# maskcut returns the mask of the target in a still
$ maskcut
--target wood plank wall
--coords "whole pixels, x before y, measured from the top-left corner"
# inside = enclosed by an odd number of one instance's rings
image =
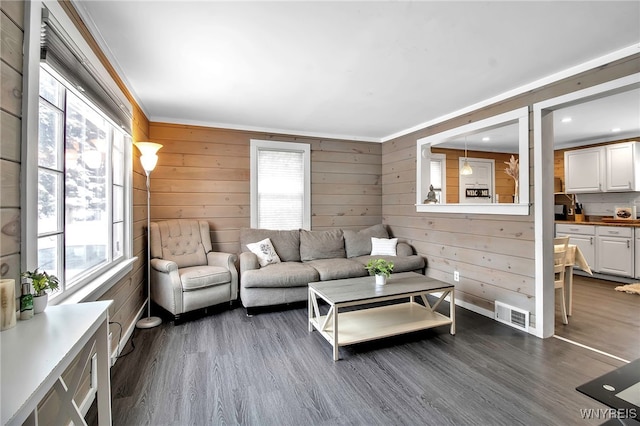
[[[151,220],[182,218],[206,219],[210,225],[214,250],[239,253],[239,228],[250,226],[250,139],[257,139],[311,144],[312,230],[339,228],[360,229],[382,222],[381,149],[381,144],[341,140],[330,140],[307,137],[301,137],[153,122],[149,124],[151,141],[163,144],[157,166],[152,175]]]
[[[635,73],[640,72],[640,55],[635,55],[526,93],[490,106],[389,141],[383,144],[383,178],[383,219],[395,236],[409,240],[428,261],[427,275],[453,283],[453,270],[460,270],[461,280],[456,285],[458,299],[493,313],[496,299],[535,313],[534,252],[534,215],[524,216],[417,213],[415,208],[416,172],[416,141],[421,138],[518,108]],[[533,138],[530,131],[530,198],[533,202]]]
[[[20,269],[20,183],[21,161],[22,93],[24,20],[24,7],[21,1],[2,1],[0,17],[0,65],[1,81],[0,104],[0,172],[1,176],[0,199],[0,271],[2,278],[16,280],[16,296],[19,297]]]

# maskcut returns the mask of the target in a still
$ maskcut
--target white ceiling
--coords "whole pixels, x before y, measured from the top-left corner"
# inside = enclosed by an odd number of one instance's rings
[[[72,0],[150,120],[372,141],[383,141],[461,109],[586,62],[640,43],[640,1],[500,2],[380,2],[334,2],[288,1],[271,2]]]

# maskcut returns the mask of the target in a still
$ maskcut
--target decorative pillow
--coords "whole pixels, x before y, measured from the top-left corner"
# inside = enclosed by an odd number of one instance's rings
[[[264,239],[264,240],[254,243],[247,244],[247,248],[257,256],[259,262],[261,267],[264,267],[270,264],[280,263],[281,261],[272,244],[271,240],[268,238]]]
[[[396,249],[398,240],[397,238],[385,239],[372,237],[371,240],[372,247],[371,254],[372,256],[379,255],[396,256]]]
[[[385,225],[379,224],[361,230],[357,232],[352,230],[344,230],[344,236],[346,252],[348,258],[369,255],[371,252],[371,237],[382,238],[389,238]]]

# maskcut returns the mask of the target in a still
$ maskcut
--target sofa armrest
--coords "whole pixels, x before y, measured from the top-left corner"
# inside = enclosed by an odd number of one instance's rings
[[[397,256],[409,256],[414,255],[414,251],[412,247],[407,243],[403,242],[399,242],[397,243],[396,252]]]
[[[244,271],[251,270],[259,269],[260,267],[257,256],[251,252],[242,252],[240,255],[240,273],[241,277]]]

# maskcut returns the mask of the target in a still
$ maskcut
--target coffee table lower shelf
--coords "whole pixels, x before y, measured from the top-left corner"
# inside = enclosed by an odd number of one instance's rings
[[[452,319],[415,302],[408,302],[391,305],[339,313],[338,318],[339,323],[337,345],[344,346],[421,330],[452,324]],[[332,345],[334,340],[332,321],[326,321],[327,314],[317,318],[310,319],[311,323]],[[326,323],[325,328],[321,326]]]

